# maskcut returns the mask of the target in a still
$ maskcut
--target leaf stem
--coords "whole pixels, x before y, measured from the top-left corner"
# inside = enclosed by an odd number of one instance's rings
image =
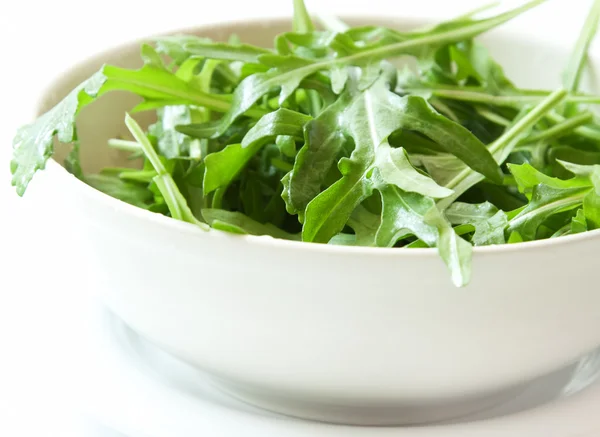
[[[454,18],[452,21],[459,21],[467,19],[472,19],[472,17],[480,13],[498,6],[500,3],[500,1],[493,1],[493,2],[478,7],[474,9],[464,13]]]
[[[591,43],[597,31],[598,25],[598,21],[600,18],[600,0],[595,0],[589,13],[573,50],[567,67],[563,76],[563,87],[569,92],[573,92],[578,88],[583,68],[587,60],[587,54]]]
[[[576,128],[575,127],[574,132],[583,137],[596,141],[600,141],[600,130],[595,129],[585,126],[580,126]],[[546,116],[549,120],[555,123],[560,123],[565,122],[566,118],[555,112],[551,110]]]
[[[137,122],[128,114],[126,114],[125,123],[129,130],[136,140],[138,145],[157,173],[159,175],[167,174],[167,171],[154,148],[144,132]]]
[[[589,188],[588,190],[574,196],[563,199],[560,199],[530,211],[522,212],[509,221],[508,228],[509,232],[513,230],[518,226],[529,219],[532,215],[549,210],[565,208],[580,204],[585,196],[592,188]]]
[[[432,94],[432,96],[454,100],[491,105],[495,106],[512,107],[538,103],[552,93],[543,91],[515,93],[510,93],[499,95],[495,95],[474,89],[465,91],[465,87],[455,87],[445,86],[440,88],[434,87],[414,87],[402,88],[401,92],[408,93],[420,93],[427,92]],[[568,94],[564,100],[570,103],[593,104],[600,104],[600,96],[575,94]]]
[[[551,94],[510,128],[490,146],[490,152],[495,156],[497,163],[502,163],[515,145],[515,141],[527,131],[530,129],[554,107],[564,100],[567,95],[566,89],[558,89]]]
[[[504,23],[534,7],[546,2],[548,0],[531,0],[525,4],[497,16],[467,24],[461,27],[422,35],[416,34],[413,38],[348,55],[311,64],[284,72],[279,75],[278,83],[285,83],[288,79],[298,77],[306,77],[323,69],[355,63],[359,64],[364,61],[373,61],[400,56],[420,47],[443,44],[471,38]]]
[[[511,127],[507,129],[505,133],[490,145],[489,149],[498,164],[502,164],[515,147],[522,136],[537,123],[553,108],[563,101],[567,93],[564,89],[558,89],[540,103]],[[438,201],[437,206],[442,210],[446,208],[456,200],[462,194],[474,185],[485,179],[483,175],[475,172],[467,166],[444,186],[453,190],[454,194]]]
[[[501,24],[543,3],[548,0],[532,0],[521,6],[489,19],[482,20],[457,28],[423,36],[416,36],[410,39],[357,53],[348,56],[326,61],[315,65],[324,64],[320,65],[319,69],[328,65],[342,65],[350,62],[359,61],[367,58],[371,60],[382,59],[405,53],[410,49],[431,45],[441,44],[470,38]]]
[[[119,139],[108,139],[108,145],[109,147],[125,151],[132,152],[138,152],[142,150],[138,142],[134,141],[125,140]]]
[[[324,28],[329,31],[340,33],[346,32],[350,28],[347,24],[342,21],[337,17],[329,15],[324,15],[320,14],[316,16],[317,19]]]
[[[531,143],[560,137],[570,133],[578,127],[593,121],[593,115],[590,111],[585,111],[573,117],[564,120],[548,129],[525,138],[522,142],[525,143]]]
[[[125,123],[143,151],[145,156],[150,162],[158,174],[153,179],[164,198],[172,217],[179,220],[194,224],[205,230],[209,229],[208,225],[197,220],[189,208],[186,201],[172,177],[167,171],[151,143],[142,129],[136,121],[127,113],[125,119]]]
[[[511,125],[511,121],[488,109],[484,107],[478,106],[474,109],[478,112],[477,113],[487,119],[487,120],[499,125],[507,127]]]
[[[303,0],[293,0],[294,13],[293,18],[293,28],[294,32],[303,33],[309,33],[314,31],[314,26],[307,10],[305,4]]]

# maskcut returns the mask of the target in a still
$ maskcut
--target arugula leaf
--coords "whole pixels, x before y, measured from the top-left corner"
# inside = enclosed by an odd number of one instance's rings
[[[487,220],[493,217],[498,212],[498,208],[489,202],[485,202],[480,204],[472,204],[461,202],[455,202],[450,207],[445,210],[445,215],[451,224],[458,225]]]
[[[269,223],[264,224],[256,221],[239,212],[232,212],[219,209],[208,209],[206,208],[202,210],[202,214],[212,228],[240,234],[261,235],[266,235],[278,238],[292,240],[298,240],[300,236],[287,233],[275,226]]]
[[[576,187],[580,186],[587,187],[591,185],[589,180],[582,178],[576,178],[568,180],[563,180],[548,176],[526,163],[521,165],[508,164],[508,167],[516,182],[521,192],[530,195],[534,188],[540,184],[559,189]]]
[[[533,0],[520,7],[491,18],[475,21],[466,21],[447,26],[440,25],[428,32],[416,34],[411,38],[397,42],[360,51],[356,53],[317,62],[295,57],[290,58],[273,69],[267,72],[254,74],[244,79],[235,90],[231,107],[216,127],[213,135],[217,136],[221,134],[241,115],[247,111],[264,95],[273,89],[280,88],[279,104],[283,104],[305,78],[322,70],[347,65],[360,65],[368,60],[370,62],[406,54],[418,56],[423,47],[439,46],[473,37],[504,23],[531,8],[544,2],[546,0]],[[263,55],[261,62],[265,60]]]
[[[220,187],[228,186],[250,159],[269,141],[274,141],[279,135],[302,138],[302,126],[310,121],[312,117],[283,108],[282,108],[262,117],[257,123],[244,137],[241,144],[231,144],[221,151],[212,154],[206,157],[206,171],[204,179],[204,193],[207,194]]]
[[[429,246],[435,246],[439,236],[437,228],[433,225],[426,223],[425,217],[429,210],[435,207],[435,203],[432,199],[417,193],[410,193],[403,191],[399,188],[389,184],[380,190],[383,209],[382,213],[381,224],[377,231],[376,238],[377,245],[381,247],[390,247],[396,244],[397,241],[410,235],[414,235],[423,241]]]
[[[385,82],[381,79],[368,89],[358,93],[351,101],[342,115],[338,117],[338,122],[345,133],[354,139],[356,146],[350,158],[342,158],[338,165],[343,177],[312,200],[307,206],[303,232],[304,241],[325,242],[340,231],[350,214],[358,204],[372,193],[373,185],[371,178],[372,170],[377,167],[377,151],[392,132],[403,127],[420,132],[434,140],[447,149],[462,156],[469,147],[470,156],[464,158],[476,168],[486,167],[486,173],[497,175],[497,165],[483,144],[464,128],[441,116],[424,103],[423,98],[412,96],[400,97],[387,90]],[[402,178],[396,177],[395,182],[403,181],[400,188],[408,189],[410,179],[416,177],[405,172]],[[448,196],[449,190],[437,189],[438,195]],[[430,192],[435,185],[432,180],[424,190]],[[392,180],[390,175],[392,171],[388,166],[384,172]]]
[[[152,41],[155,45],[155,48],[158,53],[166,55],[178,66],[182,66],[191,56],[185,47],[188,43],[192,43],[196,42],[201,43],[209,43],[212,41],[207,38],[203,38],[193,35],[185,35],[178,34],[174,35],[165,35],[153,38]]]
[[[86,175],[85,182],[94,188],[110,196],[130,204],[144,209],[148,208],[153,197],[152,192],[148,188],[135,183],[125,181],[116,175],[106,175],[99,174],[95,175]]]
[[[190,210],[184,197],[179,190],[172,176],[166,169],[152,145],[137,122],[128,114],[126,114],[125,123],[128,128],[135,139],[140,145],[146,157],[153,167],[157,174],[153,179],[164,198],[167,204],[172,217],[176,219],[188,222],[196,225],[202,229],[207,230],[207,225],[196,218]]]
[[[331,167],[337,158],[345,139],[339,125],[340,119],[351,99],[350,93],[346,93],[314,119],[307,123],[304,128],[304,145],[297,154],[293,168],[282,180],[284,187],[283,195],[288,212],[297,214],[303,212],[308,204],[319,192]]]
[[[600,18],[600,0],[594,0],[592,7],[588,15],[585,23],[580,34],[566,69],[563,75],[563,85],[566,90],[571,91],[577,90],[581,76],[587,57],[587,53],[590,45],[597,31],[598,26],[598,22]]]
[[[149,133],[157,138],[158,149],[161,154],[168,159],[172,159],[180,157],[184,151],[189,151],[191,142],[190,138],[175,130],[176,126],[183,123],[190,123],[192,119],[191,111],[188,106],[181,105],[175,106],[167,106],[157,109],[157,114],[159,121],[149,127]]]
[[[533,189],[531,201],[520,213],[510,220],[509,227],[509,231],[517,231],[525,241],[535,240],[537,231],[542,222],[552,215],[564,211],[575,208],[581,205],[585,197],[590,191],[590,187],[557,188],[549,186],[543,184],[539,184]]]
[[[583,179],[582,184],[585,184],[588,180],[594,187],[595,191],[597,195],[600,195],[600,165],[596,164],[592,165],[580,165],[564,161],[558,161],[564,168]],[[578,179],[572,179],[573,181]]]
[[[600,228],[600,196],[594,192],[590,192],[584,197],[583,202],[583,210],[588,228],[591,230]]]
[[[295,157],[297,152],[296,147],[296,141],[293,136],[285,135],[278,135],[275,140],[276,145],[281,151],[282,155],[293,158]]]
[[[422,98],[417,96],[408,96],[393,102],[398,106],[403,106],[405,119],[402,124],[403,128],[420,132],[436,142],[447,152],[452,154],[474,170],[494,181],[501,182],[498,165],[490,153],[480,141],[466,129],[460,125],[440,115]]]
[[[235,61],[239,61],[247,63],[258,63],[261,55],[271,53],[269,50],[246,44],[236,44],[234,45],[225,43],[207,42],[199,40],[187,41],[183,46],[183,50],[187,52],[191,56],[195,56],[212,59]]]
[[[354,243],[359,246],[376,246],[376,233],[381,223],[381,216],[372,213],[367,209],[361,205],[360,205],[355,208],[348,220],[348,226],[352,228],[355,236]]]
[[[389,144],[385,141],[378,146],[376,152],[375,165],[379,169],[381,177],[387,184],[394,185],[406,191],[420,194],[434,198],[442,198],[451,195],[453,191],[437,184],[434,180],[418,171],[413,167],[406,152],[403,148],[391,148]]]
[[[455,202],[445,211],[445,215],[448,221],[452,224],[457,224],[461,225],[472,224],[474,228],[474,234],[471,241],[473,245],[478,246],[494,244],[502,244],[506,243],[504,233],[505,229],[508,225],[508,218],[505,212],[500,210],[492,204],[488,202],[477,204],[471,204],[459,202]]]
[[[498,211],[496,214],[489,218],[480,221],[476,221],[473,223],[475,230],[472,240],[473,245],[478,246],[497,244],[505,244],[505,230],[508,225],[508,217],[504,211]]]
[[[293,23],[294,31],[302,33],[310,33],[314,31],[314,26],[306,8],[303,0],[293,0],[294,12]]]
[[[547,112],[564,100],[566,93],[564,90],[560,89],[553,93],[524,115],[516,120],[513,125],[506,130],[502,135],[489,146],[490,151],[496,160],[496,162],[504,162],[520,141],[527,132],[544,117]],[[437,206],[443,210],[446,208],[462,194],[470,188],[483,180],[483,176],[475,173],[470,169],[460,165],[454,164],[455,172],[451,175],[446,175],[448,182],[444,185],[448,188],[454,190],[454,194],[439,201]]]
[[[76,139],[75,122],[76,116],[83,107],[92,102],[99,93],[107,78],[99,71],[75,89],[57,105],[45,113],[34,122],[20,128],[13,139],[13,155],[11,163],[12,185],[16,187],[17,193],[22,196],[35,173],[39,170],[45,168],[46,161],[52,156],[54,150],[53,143],[54,135],[61,143],[70,143]]]
[[[449,223],[444,218],[438,208],[434,206],[428,212],[425,216],[425,223],[429,224],[437,228],[439,235],[437,243],[438,251],[451,273],[453,283],[458,287],[466,286],[470,282],[471,270],[472,246],[458,235]]]
[[[221,95],[206,93],[189,83],[179,78],[171,72],[147,64],[140,69],[134,71],[108,65],[103,68],[102,72],[106,78],[106,82],[102,88],[102,94],[115,90],[132,92],[142,97],[153,104],[162,106],[173,105],[196,105],[206,107],[212,110],[223,112],[230,108],[229,99]]]
[[[80,159],[80,143],[77,141],[75,141],[71,150],[67,156],[64,161],[64,166],[67,171],[72,174],[79,179],[82,180],[84,179],[84,174],[81,166]]]
[[[360,162],[360,154],[353,154],[355,160],[343,158],[339,165],[343,177],[312,200],[307,206],[302,234],[303,241],[325,243],[342,230],[352,212],[361,202],[372,194],[374,186],[367,176],[367,169]]]
[[[572,219],[570,228],[571,234],[581,233],[582,232],[586,232],[588,229],[587,223],[584,211],[582,208],[578,209],[576,215]]]

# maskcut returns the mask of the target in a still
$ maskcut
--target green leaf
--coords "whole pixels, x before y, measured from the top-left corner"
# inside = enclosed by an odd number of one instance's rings
[[[483,221],[490,219],[498,212],[498,208],[488,202],[477,204],[472,204],[461,202],[455,202],[450,207],[445,210],[445,216],[450,223],[454,225],[458,225]]]
[[[577,41],[566,69],[563,75],[563,84],[565,89],[569,91],[573,91],[577,90],[583,69],[587,59],[587,53],[593,39],[597,31],[598,26],[598,22],[600,18],[600,0],[594,0],[593,4]]]
[[[472,239],[472,244],[476,246],[503,244],[505,243],[505,230],[508,225],[508,219],[506,213],[499,211],[496,214],[489,218],[474,222],[475,232]]]
[[[587,223],[585,215],[583,208],[578,209],[576,215],[572,218],[571,225],[571,234],[586,232],[588,229]]]
[[[293,27],[295,32],[305,33],[314,32],[314,26],[310,17],[308,13],[305,5],[303,0],[293,0],[294,10],[293,23]]]
[[[400,81],[396,91],[400,94],[407,94],[420,95],[427,98],[435,97],[474,104],[483,104],[500,108],[506,108],[521,109],[529,105],[536,105],[552,94],[544,90],[525,90],[517,89],[513,91],[503,91],[501,95],[491,94],[481,87],[431,83],[432,82],[420,82],[407,75]],[[569,103],[596,104],[600,103],[600,97],[596,95],[572,94],[566,94],[565,101]],[[550,117],[555,120],[561,120],[560,114],[555,114]],[[496,117],[497,124],[505,124],[502,119]],[[592,138],[598,139],[597,132]],[[581,127],[577,132],[582,133]]]
[[[347,223],[354,231],[355,235],[354,241],[355,245],[362,246],[376,246],[376,235],[381,223],[381,216],[372,213],[360,204],[352,213]]]
[[[291,240],[299,240],[299,235],[290,234],[269,223],[260,223],[239,212],[233,212],[220,209],[208,209],[206,208],[202,210],[202,214],[212,228],[234,233],[256,235],[267,235],[276,238]]]
[[[461,126],[436,113],[422,98],[411,96],[401,98],[386,90],[383,79],[368,89],[358,94],[347,104],[348,94],[341,96],[338,102],[323,113],[314,123],[323,122],[320,131],[332,139],[337,128],[351,136],[360,134],[359,129],[366,133],[363,141],[367,143],[372,141],[369,132],[378,129],[377,123],[382,124],[387,136],[396,129],[404,128],[419,132],[438,142],[443,149],[448,150],[460,156],[476,168],[497,179],[499,173],[495,162],[483,144]],[[311,143],[307,143],[306,147],[299,153],[291,179],[290,192],[301,190],[294,186],[294,177],[302,172],[305,156],[311,153],[325,155],[327,159],[315,159],[321,162],[330,163],[335,151],[329,148],[312,152]],[[438,188],[435,197],[443,197],[448,195],[451,191]],[[305,180],[315,166],[312,161],[310,166],[304,166]],[[302,210],[303,202],[294,203],[292,198],[293,210]],[[305,198],[315,194],[319,184],[315,184]],[[364,123],[367,115],[371,118],[372,129]],[[383,164],[387,161],[385,155],[381,155]],[[357,130],[355,126],[364,126]],[[401,185],[405,190],[410,188]],[[391,174],[387,171],[383,172],[387,175]],[[384,139],[379,135],[379,141]],[[430,186],[436,185],[431,181]],[[323,144],[322,140],[316,144]],[[398,152],[393,152],[399,157]]]
[[[514,164],[508,164],[508,167],[511,173],[514,177],[520,192],[530,195],[536,186],[540,184],[559,189],[563,189],[577,187],[587,187],[592,186],[590,182],[584,178],[576,178],[567,180],[563,180],[548,176],[533,167],[529,164],[516,165]]]
[[[201,43],[209,43],[212,41],[207,38],[201,38],[197,36],[176,34],[176,35],[157,36],[153,39],[158,53],[167,55],[173,60],[176,65],[180,66],[190,58],[191,54],[185,48],[187,44],[196,42]]]
[[[125,123],[128,128],[135,139],[140,145],[146,157],[158,175],[153,179],[168,206],[170,213],[173,218],[197,225],[200,229],[207,230],[207,225],[196,218],[188,207],[187,202],[177,186],[171,175],[167,171],[153,147],[140,126],[129,114],[126,114]]]
[[[336,235],[327,243],[332,245],[351,246],[358,246],[357,242],[356,241],[356,234],[351,234],[341,233]]]
[[[189,107],[184,105],[179,105],[175,106],[167,106],[157,109],[158,122],[150,126],[148,131],[152,135],[157,138],[158,152],[168,159],[172,159],[181,157],[183,153],[189,151],[191,139],[185,135],[175,130],[176,125],[191,123],[192,117],[191,112]]]
[[[220,151],[208,155],[205,159],[206,172],[204,178],[203,191],[205,195],[219,188],[228,186],[237,176],[247,163],[257,152],[260,147],[248,147],[244,148],[241,144],[230,144]]]
[[[281,108],[262,117],[256,124],[244,137],[241,144],[235,144],[229,145],[221,151],[210,154],[205,158],[206,170],[204,181],[204,193],[208,194],[218,188],[228,186],[248,162],[265,144],[279,136],[287,136],[301,138],[303,126],[310,121],[312,117],[287,109]]]
[[[440,186],[434,180],[418,171],[413,167],[406,152],[403,148],[391,148],[387,141],[377,147],[375,164],[378,168],[382,178],[386,183],[396,186],[404,191],[416,193],[435,198],[441,198],[446,197],[452,194],[452,190]]]
[[[535,134],[531,135],[522,141],[526,143],[531,143],[541,141],[548,142],[569,134],[571,133],[581,126],[589,123],[593,121],[593,113],[585,111],[567,119],[549,128]]]
[[[542,222],[554,214],[581,206],[586,195],[591,189],[587,187],[558,188],[541,184],[534,187],[530,203],[518,214],[514,218],[510,220],[509,231],[518,231],[525,241],[535,240],[537,231]]]
[[[153,47],[149,45],[144,43],[141,47],[141,57],[145,65],[149,65],[155,68],[161,69],[167,71],[168,71],[163,60],[157,52]]]
[[[471,270],[472,246],[458,235],[449,223],[444,218],[441,212],[434,205],[425,216],[426,223],[437,228],[439,235],[437,242],[438,252],[450,271],[452,276],[453,283],[458,287],[464,287],[470,282]]]
[[[581,165],[568,162],[564,161],[558,161],[563,167],[577,176],[582,177],[581,184],[583,185],[589,183],[594,187],[596,194],[600,196],[600,165],[597,164],[593,165]],[[571,179],[576,181],[577,179]]]
[[[312,117],[298,112],[283,108],[279,109],[264,116],[259,120],[253,128],[248,131],[242,142],[242,147],[252,147],[255,143],[260,143],[264,144],[269,141],[273,140],[278,136],[284,135],[296,138],[302,138],[304,125],[311,121]]]
[[[385,81],[383,77],[366,90],[357,92],[345,111],[336,118],[339,128],[348,136],[353,138],[356,146],[349,159],[343,158],[339,163],[342,178],[312,200],[307,206],[302,238],[306,241],[326,242],[341,230],[349,215],[359,203],[371,194],[373,186],[370,176],[372,169],[377,168],[376,158],[378,149],[391,133],[400,128],[405,128],[422,133],[438,143],[446,149],[465,157],[470,164],[478,168],[485,168],[487,173],[498,174],[497,166],[485,147],[469,132],[461,126],[436,113],[422,98],[413,96],[399,97],[387,89]],[[408,186],[413,174],[412,170],[401,184]],[[434,185],[432,181],[425,190],[431,190]],[[396,174],[394,178],[398,183],[401,178]],[[390,176],[389,168],[385,171]],[[306,153],[312,152],[309,147]]]
[[[335,235],[341,231],[353,211],[361,202],[372,194],[374,185],[367,177],[366,170],[359,162],[343,158],[340,162],[340,167],[343,177],[312,200],[307,206],[302,234],[302,241],[326,243]]]
[[[336,159],[345,140],[339,125],[339,120],[345,110],[350,100],[350,94],[341,96],[336,102],[304,126],[304,145],[297,154],[292,171],[288,173],[282,181],[284,186],[283,195],[289,213],[303,212],[308,204],[320,191],[325,179]]]
[[[417,33],[411,38],[364,50],[344,56],[319,61],[301,60],[296,57],[289,58],[287,62],[281,56],[277,67],[267,72],[254,74],[245,78],[236,89],[234,93],[231,108],[214,128],[214,136],[220,135],[241,115],[247,111],[264,95],[275,89],[280,89],[279,103],[282,104],[293,92],[306,77],[323,70],[346,65],[358,65],[408,54],[419,57],[424,47],[438,46],[471,38],[497,26],[544,2],[546,0],[533,0],[520,7],[491,18],[474,21],[465,21],[447,26],[441,25],[427,32]],[[262,55],[261,62],[266,61]]]
[[[494,181],[501,181],[498,165],[486,147],[473,135],[467,129],[439,114],[423,99],[423,98],[416,96],[407,96],[396,101],[397,109],[404,109],[404,119],[401,127],[422,133],[440,145],[447,152],[455,156],[471,168]]]
[[[37,171],[44,168],[47,161],[52,155],[54,151],[53,139],[55,135],[61,143],[71,143],[76,139],[75,122],[77,115],[82,108],[93,101],[98,94],[106,79],[100,70],[68,94],[61,102],[31,123],[20,128],[13,139],[13,155],[11,163],[12,185],[16,187],[17,192],[20,196],[24,194],[29,183]]]
[[[471,204],[460,202],[454,202],[445,212],[446,219],[452,224],[464,225],[469,224],[473,225],[475,231],[472,239],[472,243],[477,246],[493,244],[505,244],[504,231],[508,224],[508,217],[503,211],[499,211],[497,207],[488,202],[477,204]]]
[[[162,101],[165,105],[197,105],[221,112],[227,111],[230,107],[229,99],[221,95],[205,93],[198,88],[176,76],[175,74],[148,64],[137,70],[130,70],[108,65],[102,69],[107,81],[102,88],[102,93],[115,90],[132,92],[151,102],[158,104]]]
[[[521,116],[517,116],[515,122],[495,141],[489,147],[489,149],[498,164],[504,162],[520,141],[549,111],[563,101],[566,95],[564,90],[559,89],[553,93],[528,112],[522,111]],[[483,180],[482,175],[475,173],[470,169],[463,166],[463,168],[455,164],[456,171],[452,174],[446,174],[445,177],[448,181],[445,186],[455,191],[453,195],[438,201],[438,207],[443,210],[467,190]],[[446,163],[446,168],[450,167],[450,163]]]
[[[600,228],[600,196],[595,192],[590,192],[584,197],[583,202],[583,210],[588,228],[591,230]]]
[[[523,239],[519,232],[514,231],[512,232],[511,232],[508,240],[507,241],[508,244],[513,244],[523,242]]]
[[[67,171],[72,174],[79,179],[83,181],[84,176],[80,160],[80,145],[78,141],[75,141],[71,150],[67,156],[64,161],[64,166]]]
[[[283,155],[291,158],[295,157],[297,152],[296,149],[296,141],[293,136],[285,135],[278,135],[275,140],[276,144],[280,150]]]
[[[450,47],[450,56],[457,65],[457,79],[462,80],[471,77],[492,94],[498,94],[500,91],[514,88],[513,84],[507,79],[501,66],[492,59],[487,49],[480,44],[472,40],[466,40],[458,43]]]
[[[470,280],[472,247],[559,237],[600,227],[600,126],[582,104],[600,104],[600,97],[576,91],[600,9],[597,0],[573,55],[564,89],[554,91],[516,88],[487,50],[473,38],[544,2],[535,0],[504,14],[475,21],[471,13],[431,27],[403,32],[379,26],[352,27],[330,20],[326,31],[315,31],[303,1],[294,1],[293,30],[276,35],[272,49],[247,45],[234,36],[224,43],[189,35],[158,37],[154,47],[141,43],[142,68],[133,71],[108,65],[91,81],[29,127],[16,148],[11,166],[15,186],[23,188],[51,154],[55,135],[75,145],[65,161],[67,170],[106,193],[148,210],[208,229],[328,244],[413,248],[435,247],[451,272],[454,284],[464,287]],[[96,175],[82,175],[75,124],[78,111],[99,96],[114,90],[136,94],[142,102],[132,112],[155,111],[158,120],[145,131],[127,115],[126,124],[137,141],[115,138],[107,142],[113,152],[144,161],[141,168],[108,167]],[[399,57],[411,57],[400,71],[391,63]]]
[[[147,209],[153,198],[152,192],[146,187],[136,183],[128,182],[123,180],[117,175],[93,174],[85,176],[85,182],[92,187],[112,197],[141,208]]]
[[[346,83],[348,79],[348,69],[343,67],[337,67],[339,68],[334,67],[331,71],[331,79],[332,89],[335,94],[340,94],[344,90]]]
[[[258,63],[260,55],[268,54],[272,51],[251,45],[243,44],[237,44],[235,45],[224,43],[200,41],[186,41],[182,48],[192,56],[196,56],[205,58],[232,61],[238,61],[246,63]]]
[[[397,241],[410,235],[414,235],[430,246],[435,246],[438,238],[438,230],[435,225],[428,224],[425,220],[425,216],[431,208],[435,206],[435,202],[432,199],[419,194],[406,192],[394,186],[388,186],[380,189],[382,205],[383,205],[381,223],[376,235],[376,242],[378,246],[385,247],[392,247]]]

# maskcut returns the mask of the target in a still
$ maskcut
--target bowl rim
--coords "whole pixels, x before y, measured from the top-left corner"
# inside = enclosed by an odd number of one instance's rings
[[[210,234],[227,234],[227,238],[234,238],[247,244],[262,245],[275,248],[299,250],[325,254],[334,254],[338,253],[375,256],[420,256],[437,257],[437,247],[407,249],[391,247],[351,246],[308,242],[280,239],[265,235],[233,234],[211,228],[206,231],[195,225],[137,207],[110,196],[90,186],[69,173],[52,155],[41,171],[56,175],[73,186],[89,199],[117,212],[139,220],[147,221],[157,225],[197,237]],[[82,58],[51,76],[37,96],[37,100],[30,106],[29,119],[34,120],[42,114],[42,108],[45,98],[50,95],[57,86],[94,63],[101,64],[107,56],[135,47],[157,36],[191,33],[197,33],[202,30],[214,31],[220,28],[250,25],[267,27],[271,24],[290,22],[291,18],[286,15],[275,15],[264,18],[232,19],[174,29],[158,33],[152,33],[116,44]],[[499,254],[528,251],[574,244],[593,238],[600,237],[600,228],[577,234],[546,239],[508,244],[481,246],[473,246],[473,255],[484,254]],[[348,15],[340,14],[340,19],[350,21],[387,21],[390,17],[374,14]],[[418,15],[398,16],[398,21],[419,25],[432,24],[432,18]],[[511,29],[510,33],[501,29],[492,29],[500,37],[518,40],[519,34],[531,36],[527,31]],[[561,46],[561,39],[539,38],[557,46]]]

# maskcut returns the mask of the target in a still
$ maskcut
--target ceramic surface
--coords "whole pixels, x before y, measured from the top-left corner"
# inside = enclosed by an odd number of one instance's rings
[[[176,356],[208,372],[226,388],[252,402],[293,415],[328,421],[364,424],[428,423],[466,414],[511,397],[524,383],[568,366],[600,344],[600,293],[595,285],[600,231],[546,241],[474,250],[473,278],[469,288],[455,289],[448,272],[433,248],[412,250],[339,247],[201,231],[195,227],[127,205],[90,188],[67,173],[55,160],[33,180],[27,195],[64,213],[63,230],[74,228],[81,238],[73,250],[85,259],[97,293],[129,326]],[[556,86],[569,49],[556,40],[537,40],[499,31],[484,40],[518,85],[542,88]],[[126,134],[123,117],[138,99],[116,92],[83,110],[78,125],[85,170],[123,163],[124,156],[105,147],[107,139]],[[37,113],[44,111],[105,62],[130,67],[139,65],[138,42],[109,50],[68,69],[38,102]],[[247,42],[269,45],[274,34],[290,28],[286,20],[225,23],[192,30],[196,33],[223,40],[233,31]],[[402,28],[422,24],[395,19],[364,18],[353,23],[385,23]],[[150,123],[151,117],[142,113],[140,122]],[[587,79],[588,86],[595,89],[594,80]]]
[[[519,394],[496,407],[454,420],[427,426],[395,427],[373,427],[334,425],[301,420],[268,412],[236,400],[215,387],[210,377],[169,354],[135,332],[116,316],[101,305],[84,305],[88,329],[81,339],[80,351],[86,353],[86,360],[80,363],[85,370],[79,377],[81,382],[77,401],[86,417],[117,430],[130,437],[194,437],[200,435],[210,435],[216,437],[230,437],[242,435],[250,437],[403,437],[597,437],[600,433],[600,417],[597,413],[600,402],[600,349],[575,364],[561,369],[526,385]]]

